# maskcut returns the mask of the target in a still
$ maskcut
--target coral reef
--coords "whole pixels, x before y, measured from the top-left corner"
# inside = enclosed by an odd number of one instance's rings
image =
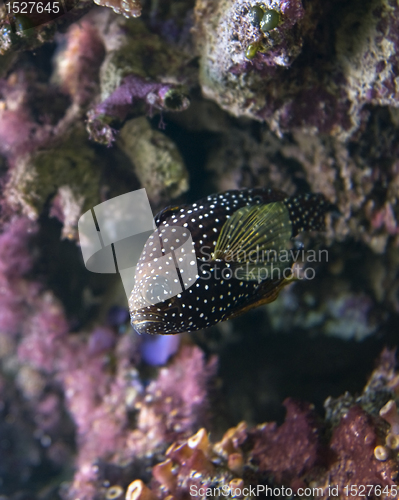
[[[76,227],[78,218],[82,212],[97,204],[99,200],[99,187],[100,169],[93,150],[87,143],[84,128],[63,136],[64,141],[57,146],[56,142],[51,150],[45,150],[19,158],[12,171],[4,193],[11,208],[21,207],[23,212],[33,219],[37,217],[43,209],[46,202],[51,195],[58,194],[54,204],[59,206],[63,214],[65,226],[65,235],[69,234],[72,227]],[[75,169],[78,163],[79,168]]]
[[[128,115],[150,113],[161,110],[170,111],[181,111],[187,109],[190,103],[183,85],[193,80],[193,72],[186,64],[193,57],[182,50],[163,45],[161,38],[155,34],[150,32],[142,22],[135,20],[108,19],[104,14],[99,21],[103,30],[103,39],[107,49],[107,54],[100,73],[101,87],[101,102],[88,112],[88,129],[91,136],[94,140],[109,145],[114,141],[115,128],[119,128]]]
[[[164,450],[167,443],[190,434],[206,416],[206,383],[215,370],[215,362],[204,364],[202,352],[197,348],[184,348],[167,368],[161,369],[158,377],[145,388],[130,360],[134,352],[132,337],[124,337],[115,348],[118,369],[114,375],[110,369],[108,356],[104,357],[104,349],[93,352],[92,344],[70,343],[64,346],[58,372],[66,397],[66,405],[75,422],[79,449],[76,466],[77,470],[67,497],[93,498],[96,490],[107,478],[107,471],[95,465],[101,462],[109,468],[134,470],[140,458],[143,462],[143,468],[148,458]],[[107,345],[105,352],[111,351]]]
[[[216,363],[215,357],[205,361],[202,351],[196,346],[183,346],[168,366],[161,369],[149,385],[140,376],[136,366],[140,356],[137,346],[137,338],[132,335],[117,336],[115,329],[108,327],[98,327],[87,333],[82,332],[79,336],[68,334],[70,327],[60,304],[50,292],[43,293],[39,284],[27,281],[24,276],[32,266],[32,259],[27,250],[27,239],[34,236],[34,224],[26,218],[12,220],[5,228],[0,238],[1,263],[9,262],[1,270],[2,291],[0,308],[1,342],[1,377],[15,377],[15,390],[21,392],[27,403],[13,402],[12,389],[6,390],[5,382],[1,387],[6,415],[5,422],[12,422],[12,432],[18,436],[7,461],[2,462],[2,470],[8,481],[12,479],[9,469],[14,461],[19,464],[14,474],[26,474],[24,481],[28,484],[32,472],[27,469],[48,463],[53,475],[70,466],[72,450],[68,444],[74,431],[65,411],[71,416],[74,425],[78,450],[75,466],[77,470],[67,496],[88,499],[94,498],[96,489],[106,480],[109,469],[137,470],[137,459],[143,459],[142,469],[148,457],[164,450],[169,442],[189,436],[198,426],[207,422],[207,394],[209,381],[215,375]],[[23,412],[30,423],[17,435],[23,421]],[[14,453],[22,454],[20,459],[14,458]],[[103,469],[94,465],[101,462]],[[1,432],[7,432],[7,423]]]
[[[219,442],[213,443],[209,441],[207,431],[203,428],[188,439],[172,444],[165,454],[165,459],[152,468],[152,478],[147,487],[142,480],[134,480],[127,489],[126,498],[166,498],[169,494],[176,498],[185,498],[191,495],[203,497],[220,494],[233,497],[242,497],[259,494],[275,491],[277,495],[283,491],[288,497],[294,494],[327,498],[332,495],[338,498],[362,497],[361,490],[354,491],[350,486],[371,485],[377,495],[388,499],[392,487],[396,488],[399,469],[399,460],[396,452],[384,447],[384,435],[389,442],[386,423],[375,414],[380,401],[379,395],[385,389],[385,396],[392,395],[397,384],[397,376],[394,370],[395,360],[391,353],[385,351],[362,395],[356,400],[345,397],[334,402],[327,401],[327,419],[323,422],[311,405],[289,399],[285,401],[287,413],[284,423],[278,427],[275,423],[266,423],[251,429],[243,422],[227,431]],[[398,422],[398,414],[391,400],[389,417],[386,410],[381,410],[382,417],[390,422],[392,434]],[[368,401],[372,392],[374,399],[372,409]],[[333,428],[331,418],[332,414],[336,415]]]
[[[78,452],[76,462],[77,471],[68,493],[69,497],[93,498],[97,486],[106,479],[101,474],[108,474],[93,465],[100,461],[108,467],[134,469],[137,459],[164,450],[168,442],[189,436],[200,424],[207,422],[207,387],[216,370],[215,358],[206,362],[200,349],[194,346],[183,346],[170,364],[161,370],[149,385],[142,380],[135,366],[139,357],[137,338],[132,335],[117,336],[115,330],[109,327],[96,327],[89,334],[76,336],[68,334],[69,326],[62,307],[50,292],[42,293],[39,284],[27,281],[24,276],[32,266],[32,259],[28,252],[27,239],[33,236],[34,224],[26,218],[14,220],[5,227],[0,239],[1,264],[9,263],[1,269],[2,292],[0,312],[2,377],[6,374],[15,376],[16,385],[28,402],[28,409],[16,407],[15,412],[27,411],[32,423],[26,427],[12,447],[13,453],[26,451],[25,457],[14,473],[22,474],[25,468],[30,468],[47,460],[56,471],[68,465],[72,451],[67,445],[73,432],[71,424],[65,424],[67,410],[76,428]],[[1,387],[8,417],[13,423],[13,434],[22,424],[21,417],[11,419],[14,403],[6,404],[11,395]],[[15,458],[11,453],[8,460],[2,463],[3,473],[10,476],[7,472]],[[33,439],[39,439],[39,450]],[[46,459],[40,456],[45,452]]]
[[[184,110],[190,104],[180,84],[151,81],[147,76],[156,76],[155,65],[166,67],[169,54],[163,55],[149,67],[144,50],[148,51],[161,48],[159,37],[149,33],[139,20],[133,26],[117,17],[111,18],[108,10],[90,12],[80,24],[73,24],[66,33],[56,35],[59,48],[54,59],[54,67],[48,82],[43,83],[37,69],[28,64],[13,71],[0,84],[0,96],[2,100],[0,111],[0,151],[8,159],[9,171],[5,181],[4,194],[8,209],[21,212],[32,219],[37,218],[50,201],[51,205],[50,213],[63,223],[63,237],[77,239],[77,221],[82,213],[99,202],[110,190],[119,194],[121,188],[112,180],[102,178],[104,159],[88,138],[84,128],[85,124],[94,139],[107,145],[114,141],[116,130],[133,111],[140,114],[163,110]],[[126,171],[131,186],[137,186],[137,180],[147,187],[153,200],[158,203],[171,196],[175,197],[188,189],[188,176],[182,159],[174,143],[160,132],[153,131],[148,124],[146,128],[147,141],[145,150],[138,155],[132,140],[120,141],[129,155],[133,153],[135,170],[129,173],[125,163],[120,167]],[[51,104],[36,109],[36,100],[43,100],[46,92],[50,92]],[[182,67],[182,75],[191,73],[184,69],[183,56],[178,55],[175,68]],[[130,44],[141,37],[141,45],[135,52],[129,49]],[[93,106],[101,86],[103,101]],[[131,62],[121,70],[121,64],[125,59]],[[145,163],[147,154],[153,157],[153,161]],[[89,110],[87,124],[84,114]],[[110,44],[110,38],[119,42]]]
[[[392,498],[391,489],[399,484],[399,382],[394,351],[385,349],[363,392],[361,388],[375,356],[385,345],[397,345],[399,290],[399,146],[399,5],[393,0],[310,1],[292,0],[63,0],[63,13],[9,13],[4,2],[0,6],[0,498],[4,500],[102,499],[177,500],[223,492],[230,498],[252,497],[268,488],[285,487],[285,497],[365,498],[353,485],[372,484],[375,497]],[[283,290],[278,301],[232,321],[191,336],[139,337],[129,326],[126,298],[118,277],[91,273],[83,265],[76,226],[82,213],[111,198],[145,186],[153,211],[188,204],[213,192],[257,186],[283,190],[289,194],[320,191],[333,206],[324,235],[309,234],[297,239],[293,251],[301,252],[302,244],[313,250],[298,258],[302,278],[307,269],[312,278],[300,280]]]

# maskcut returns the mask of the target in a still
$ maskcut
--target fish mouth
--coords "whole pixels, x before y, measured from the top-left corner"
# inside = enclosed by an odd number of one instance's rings
[[[147,334],[158,333],[157,330],[162,331],[162,325],[163,321],[160,319],[152,319],[150,320],[141,320],[133,321],[132,324],[133,328],[138,335]]]
[[[135,331],[139,334],[164,334],[170,331],[174,331],[174,327],[178,327],[169,318],[171,314],[175,313],[176,315],[180,310],[176,307],[170,307],[168,310],[169,317],[167,319],[162,311],[154,311],[154,308],[147,310],[150,308],[142,308],[131,313],[131,323]]]

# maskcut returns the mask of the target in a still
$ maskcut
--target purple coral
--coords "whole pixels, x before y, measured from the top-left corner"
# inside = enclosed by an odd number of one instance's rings
[[[261,425],[254,433],[256,443],[252,452],[253,459],[261,471],[273,473],[278,483],[289,484],[294,487],[300,477],[307,473],[314,467],[323,463],[322,447],[320,443],[321,427],[316,414],[309,404],[302,403],[289,399],[284,402],[287,412],[284,423],[278,428],[275,423]]]
[[[207,398],[209,383],[216,371],[216,358],[212,357],[209,361],[205,362],[203,352],[196,346],[183,346],[169,365],[160,369],[157,379],[151,382],[147,388],[144,400],[145,404],[141,407],[138,428],[140,432],[132,432],[132,438],[137,436],[137,443],[138,449],[148,446],[148,442],[143,441],[143,434],[152,430],[154,446],[159,446],[163,443],[172,441],[180,436],[187,436],[195,430],[198,424],[206,422],[208,409]]]
[[[383,487],[394,485],[397,477],[397,463],[393,460],[381,461],[376,458],[374,453],[378,440],[377,427],[372,417],[359,407],[354,406],[342,418],[339,426],[334,430],[329,447],[336,454],[329,470],[331,483],[339,485],[341,491],[350,482],[354,484],[364,484],[379,485]]]
[[[150,114],[154,110],[166,110],[181,111],[187,108],[189,104],[189,100],[180,87],[173,84],[167,84],[150,81],[136,75],[130,75],[124,78],[120,86],[104,101],[96,106],[93,110],[89,111],[87,127],[91,138],[96,141],[110,146],[114,140],[116,131],[110,124],[122,123],[133,109],[137,102],[144,101]]]

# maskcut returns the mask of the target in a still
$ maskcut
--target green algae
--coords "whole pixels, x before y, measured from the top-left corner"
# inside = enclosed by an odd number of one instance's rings
[[[22,206],[23,211],[32,218],[37,217],[43,210],[46,204],[57,192],[61,187],[68,186],[74,199],[78,200],[84,212],[99,203],[99,188],[101,172],[98,158],[94,150],[89,144],[83,126],[70,132],[66,139],[52,149],[39,151],[33,155],[20,158],[13,172],[7,189],[11,201],[15,204]]]
[[[264,33],[270,31],[274,29],[279,25],[281,21],[279,12],[269,9],[264,12],[264,14],[260,23],[260,30]]]

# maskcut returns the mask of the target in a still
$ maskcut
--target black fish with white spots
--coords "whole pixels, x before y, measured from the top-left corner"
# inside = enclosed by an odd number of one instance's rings
[[[209,196],[190,205],[166,208],[155,217],[157,230],[146,242],[136,269],[135,282],[129,301],[132,325],[138,333],[157,334],[171,334],[193,331],[209,327],[217,323],[237,316],[255,307],[274,301],[282,288],[293,280],[292,262],[280,258],[283,253],[289,254],[293,238],[303,231],[325,230],[325,214],[331,207],[321,194],[308,194],[291,197],[280,191],[260,188],[229,191]]]

